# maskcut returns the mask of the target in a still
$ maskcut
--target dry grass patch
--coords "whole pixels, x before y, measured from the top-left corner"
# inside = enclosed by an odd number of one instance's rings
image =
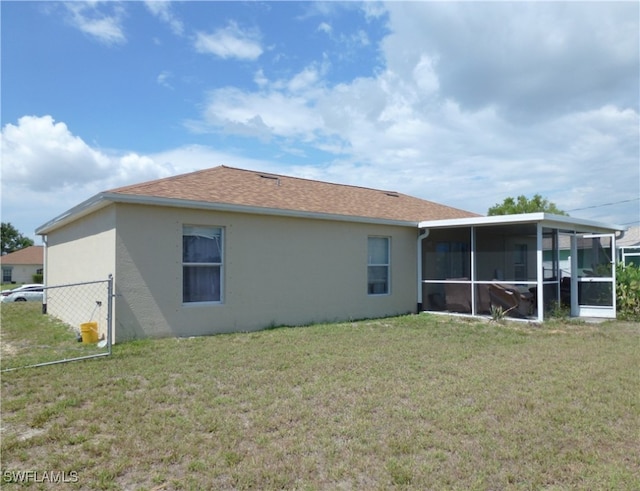
[[[389,319],[198,338],[132,342],[115,346],[112,358],[5,373],[2,379],[2,470],[78,470],[79,489],[640,489],[638,346],[640,327],[632,323],[608,323],[597,325],[554,324],[549,326],[505,325],[422,315]]]

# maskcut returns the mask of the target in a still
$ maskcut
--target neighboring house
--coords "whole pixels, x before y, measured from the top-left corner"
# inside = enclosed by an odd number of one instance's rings
[[[486,309],[475,308],[480,296],[473,294],[490,270],[489,280],[505,279],[524,287],[541,287],[528,308],[519,307],[525,316],[543,317],[543,310],[536,307],[548,303],[541,290],[553,281],[550,275],[541,277],[543,238],[553,245],[557,233],[610,232],[620,228],[540,214],[501,217],[487,217],[394,192],[337,184],[220,166],[210,169],[106,191],[91,198],[37,229],[46,243],[46,284],[55,285],[102,279],[113,273],[115,288],[113,305],[114,341],[144,337],[185,336],[256,330],[275,325],[291,325],[388,316],[425,310],[484,314]],[[458,307],[447,292],[447,285],[457,285]],[[583,259],[599,252],[594,245]],[[560,280],[555,274],[555,283],[558,299]],[[573,247],[584,252],[576,237]],[[471,254],[478,245],[486,249]]]
[[[30,246],[0,257],[0,261],[2,272],[2,283],[21,284],[34,282],[34,274],[43,274],[43,264],[44,246]]]
[[[622,238],[617,241],[617,245],[619,253],[619,259],[624,264],[634,264],[640,268],[640,226],[636,226],[628,229]]]

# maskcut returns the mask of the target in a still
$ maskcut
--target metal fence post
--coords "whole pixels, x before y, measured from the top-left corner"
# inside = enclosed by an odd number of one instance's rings
[[[108,307],[107,316],[107,340],[108,352],[110,356],[112,353],[112,345],[113,323],[113,299],[114,295],[113,288],[113,276],[111,273],[108,278],[108,292],[107,309]]]

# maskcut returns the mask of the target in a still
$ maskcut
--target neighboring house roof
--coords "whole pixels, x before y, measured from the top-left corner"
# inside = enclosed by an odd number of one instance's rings
[[[4,265],[43,265],[43,246],[30,246],[0,257],[0,262]]]
[[[332,218],[347,217],[376,221],[409,222],[416,224],[421,220],[449,219],[480,216],[473,213],[395,192],[348,185],[344,185],[222,166],[114,189],[100,194],[39,228],[37,233],[46,233],[79,216],[85,215],[108,202],[125,202],[266,213]]]
[[[635,227],[631,227],[627,230],[622,238],[617,240],[616,245],[619,247],[625,247],[640,246],[640,225]]]

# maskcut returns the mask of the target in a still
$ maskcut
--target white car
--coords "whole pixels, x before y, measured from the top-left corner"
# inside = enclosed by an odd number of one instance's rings
[[[0,300],[2,303],[9,302],[38,301],[42,302],[43,298],[43,291],[44,285],[40,284],[26,284],[14,289],[2,291]]]

